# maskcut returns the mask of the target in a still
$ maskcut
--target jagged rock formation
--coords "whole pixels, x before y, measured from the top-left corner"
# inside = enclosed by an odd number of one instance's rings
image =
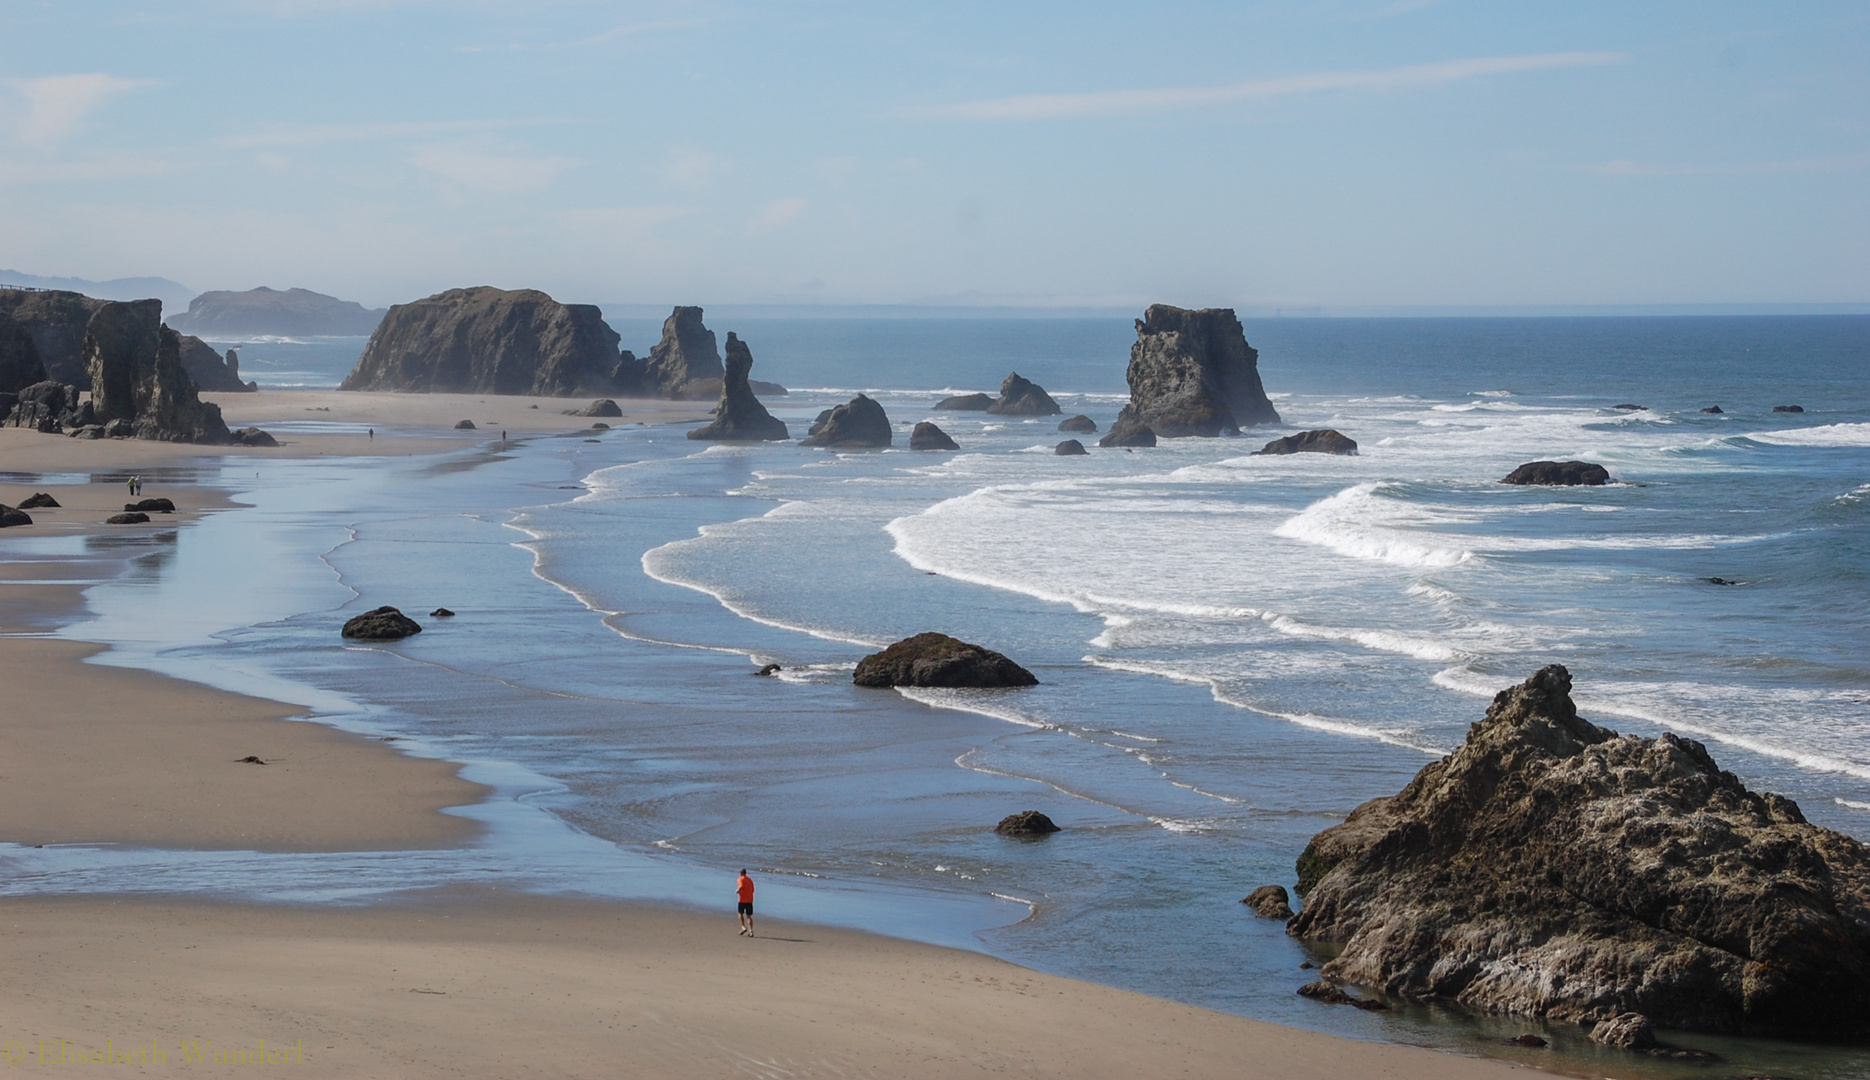
[[[358,336],[372,334],[387,313],[382,309],[365,309],[362,305],[300,288],[282,290],[261,287],[246,291],[211,291],[194,296],[186,312],[170,319],[169,324],[179,331],[228,339],[266,335],[295,337],[314,336]]]
[[[892,444],[893,436],[889,420],[881,406],[865,395],[860,394],[847,403],[821,413],[800,445],[833,448],[886,448]]]
[[[1239,902],[1248,906],[1260,917],[1290,920],[1294,914],[1290,906],[1290,898],[1286,889],[1279,885],[1266,885],[1258,888]]]
[[[948,397],[935,404],[934,409],[939,410],[964,411],[988,411],[993,405],[996,399],[986,393],[973,393]]]
[[[563,304],[536,290],[507,291],[485,286],[450,291],[389,309],[341,389],[560,396],[612,393],[635,386],[639,377],[634,357],[618,350],[619,336],[605,323],[597,306]]]
[[[641,379],[643,391],[650,396],[684,400],[705,400],[721,393],[725,370],[713,332],[704,326],[702,307],[677,306],[664,322],[661,339],[648,355]]]
[[[421,626],[394,607],[386,605],[351,618],[344,624],[341,633],[344,638],[364,640],[396,640],[422,632]]]
[[[240,382],[237,353],[231,349],[223,356],[198,337],[185,335],[180,338],[179,356],[183,367],[199,389],[212,392],[257,392],[257,384]]]
[[[108,302],[73,292],[0,289],[0,312],[15,320],[33,340],[45,370],[44,379],[67,384],[84,384],[88,379],[83,358],[83,338],[90,318]]]
[[[46,374],[36,343],[24,327],[9,315],[0,312],[0,393],[15,394],[26,387],[46,380]]]
[[[1233,309],[1187,310],[1159,304],[1147,308],[1144,319],[1136,321],[1137,337],[1126,374],[1132,397],[1117,421],[1121,429],[1127,421],[1150,428],[1158,437],[1237,435],[1241,426],[1279,422],[1279,416],[1265,394],[1257,369],[1257,351],[1249,346]]]
[[[95,418],[94,410],[88,408],[76,387],[50,380],[45,380],[23,388],[16,394],[6,395],[13,403],[4,420],[10,425],[56,434],[65,427],[93,423]]]
[[[1560,462],[1542,460],[1523,464],[1501,480],[1505,484],[1548,486],[1600,486],[1608,483],[1610,478],[1606,469],[1600,465],[1581,461]]]
[[[1096,424],[1091,418],[1083,414],[1077,414],[1060,422],[1056,430],[1062,433],[1093,434],[1099,430]]]
[[[1011,372],[1003,382],[1000,397],[989,405],[987,411],[999,415],[1036,416],[1057,415],[1063,411],[1041,386]]]
[[[938,426],[932,422],[924,421],[917,423],[912,431],[910,442],[910,449],[921,451],[951,451],[960,449],[957,443]]]
[[[1157,445],[1156,433],[1148,425],[1141,422],[1127,405],[1114,423],[1109,433],[1099,440],[1100,447],[1153,447]]]
[[[759,401],[750,386],[748,377],[753,361],[749,347],[730,330],[728,336],[721,394],[713,423],[687,433],[690,439],[724,441],[756,441],[789,439],[789,433],[784,423],[771,415]]]
[[[1023,836],[1041,836],[1063,831],[1047,815],[1034,809],[1009,815],[995,825],[995,832],[1002,835]]]
[[[1070,439],[1057,444],[1054,451],[1056,456],[1083,456],[1089,453],[1080,440]]]
[[[1358,454],[1358,446],[1356,442],[1334,429],[1317,429],[1305,431],[1267,443],[1256,455],[1281,455],[1299,453],[1321,453],[1354,456]]]
[[[990,688],[1032,686],[1039,681],[1030,672],[1001,654],[939,633],[929,632],[899,641],[881,652],[869,655],[858,663],[853,680],[856,685],[870,687],[904,686]]]
[[[1454,1002],[1485,1011],[1597,1023],[1634,1011],[1665,1027],[1830,1041],[1870,1041],[1870,851],[1853,838],[1807,823],[1791,799],[1749,791],[1699,744],[1667,733],[1654,739],[1619,735],[1577,716],[1568,671],[1554,664],[1498,695],[1460,749],[1423,769],[1398,795],[1371,800],[1313,839],[1298,861],[1299,887],[1307,902],[1288,930],[1298,938],[1344,945],[1321,974],[1415,1000]]]
[[[93,316],[85,333],[84,348],[95,419],[82,422],[106,425],[118,419],[130,423],[137,438],[161,441],[224,444],[230,441],[230,433],[216,404],[200,401],[197,388],[180,362],[180,334],[161,324],[161,303],[157,300],[108,303]]]

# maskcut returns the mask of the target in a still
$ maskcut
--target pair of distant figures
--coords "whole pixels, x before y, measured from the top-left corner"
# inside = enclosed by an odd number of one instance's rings
[[[133,498],[140,496],[142,492],[143,484],[141,477],[137,475],[133,475],[128,477],[126,482],[128,487],[130,496]]]

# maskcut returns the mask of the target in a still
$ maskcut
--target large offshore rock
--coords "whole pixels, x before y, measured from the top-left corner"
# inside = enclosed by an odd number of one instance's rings
[[[703,308],[696,306],[677,306],[664,322],[661,339],[646,358],[642,378],[643,392],[649,396],[687,400],[705,400],[721,393],[725,370],[714,333],[703,325]]]
[[[198,337],[182,335],[179,344],[179,357],[184,369],[199,389],[214,392],[252,392],[258,389],[256,384],[242,382],[239,377],[237,356],[234,350],[228,350],[225,357]]]
[[[1317,429],[1305,431],[1269,442],[1255,455],[1283,455],[1301,453],[1321,453],[1350,456],[1358,455],[1358,446],[1356,442],[1334,429]]]
[[[388,310],[341,389],[563,396],[621,393],[625,382],[633,389],[637,378],[634,357],[618,351],[619,336],[604,322],[596,306],[563,304],[536,290],[509,291],[485,286],[451,290]]]
[[[888,448],[892,443],[893,435],[887,415],[879,404],[865,395],[859,394],[849,402],[825,411],[813,424],[807,437],[799,445],[832,448]]]
[[[157,300],[106,303],[92,318],[85,335],[84,350],[96,423],[107,426],[119,419],[132,425],[137,438],[162,441],[213,444],[227,444],[231,436],[216,404],[200,401],[197,387],[180,362],[180,334],[161,324],[161,302]]]
[[[929,421],[917,422],[911,433],[910,449],[920,451],[952,451],[960,449],[959,445],[939,426]]]
[[[1424,768],[1399,794],[1366,802],[1340,824],[1317,835],[1298,860],[1299,886],[1307,901],[1288,931],[1302,939],[1343,945],[1323,975],[1417,1000],[1453,1002],[1486,1011],[1594,1023],[1636,1012],[1662,1027],[1830,1041],[1870,1041],[1870,851],[1853,838],[1809,824],[1789,798],[1752,792],[1716,764],[1701,744],[1668,733],[1656,738],[1621,736],[1577,716],[1567,670],[1553,664],[1499,695],[1456,752]]]
[[[784,423],[771,415],[757,398],[750,386],[748,377],[753,361],[750,348],[732,332],[728,333],[722,389],[714,420],[710,425],[687,432],[690,439],[725,441],[756,441],[789,439],[789,433]]]
[[[1099,430],[1094,420],[1083,414],[1077,414],[1060,422],[1056,430],[1063,433],[1094,434]]]
[[[1188,310],[1160,304],[1150,306],[1136,325],[1138,335],[1126,374],[1132,400],[1124,410],[1134,422],[1148,427],[1159,437],[1236,435],[1241,426],[1279,422],[1279,416],[1265,394],[1257,369],[1257,351],[1249,346],[1233,309]]]
[[[1019,687],[1036,685],[1038,681],[1030,672],[1001,654],[939,633],[928,632],[899,641],[881,652],[864,657],[857,666],[853,680],[856,685],[870,687],[912,686],[917,687],[982,688]]]
[[[46,372],[35,341],[27,330],[8,314],[0,311],[0,393],[15,394],[26,387],[46,380]]]
[[[0,288],[0,312],[15,320],[33,340],[45,372],[43,378],[61,383],[83,385],[88,379],[83,356],[84,335],[91,316],[109,302],[66,291],[13,289]],[[0,384],[0,391],[10,389]]]
[[[1534,486],[1601,486],[1607,484],[1610,478],[1608,471],[1601,465],[1575,460],[1562,462],[1542,460],[1521,465],[1499,482],[1508,484]]]
[[[1041,386],[1020,376],[1016,372],[1009,374],[1003,382],[1000,397],[988,405],[987,412],[1000,415],[1036,416],[1057,415],[1063,411]]]
[[[382,309],[366,309],[359,304],[300,288],[282,290],[260,287],[242,292],[212,291],[194,296],[186,312],[169,319],[169,324],[181,332],[236,339],[265,335],[291,337],[320,336],[361,336],[373,333],[387,313]]]

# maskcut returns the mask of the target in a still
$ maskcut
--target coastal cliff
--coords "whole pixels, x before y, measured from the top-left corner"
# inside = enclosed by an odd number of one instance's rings
[[[389,309],[341,389],[502,394],[548,396],[598,395],[632,391],[639,380],[633,355],[618,352],[619,336],[604,322],[596,306],[563,304],[536,290],[508,291],[486,286],[448,291]]]
[[[109,302],[74,292],[0,288],[0,313],[9,316],[32,338],[47,380],[68,384],[82,384],[88,380],[82,353],[85,331],[92,316]]]
[[[1240,427],[1281,421],[1278,414],[1266,396],[1257,369],[1258,353],[1248,343],[1233,309],[1188,310],[1160,304],[1150,306],[1136,325],[1138,340],[1133,346],[1126,374],[1132,401],[1124,407],[1114,428],[1131,431],[1145,426],[1159,437],[1238,435]]]
[[[1342,945],[1322,975],[1414,1000],[1452,1002],[1485,1011],[1598,1024],[1636,1013],[1662,1027],[1827,1041],[1870,1042],[1870,851],[1850,837],[1808,823],[1791,799],[1749,791],[1698,743],[1668,733],[1656,738],[1623,736],[1578,717],[1567,670],[1554,664],[1500,694],[1454,754],[1424,768],[1399,794],[1363,803],[1345,822],[1317,834],[1298,861],[1299,885],[1306,902],[1287,930],[1301,939]]]

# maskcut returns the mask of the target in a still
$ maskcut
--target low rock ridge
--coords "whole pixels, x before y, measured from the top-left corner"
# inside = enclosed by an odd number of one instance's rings
[[[938,410],[965,411],[985,411],[991,408],[995,401],[993,397],[984,393],[972,393],[948,397],[935,404],[934,408]]]
[[[245,291],[211,291],[197,295],[190,301],[187,311],[169,319],[169,324],[180,332],[238,339],[264,335],[294,337],[319,336],[360,336],[372,334],[388,312],[383,309],[367,309],[359,304],[296,287],[283,290],[261,287]]]
[[[1317,429],[1305,431],[1269,442],[1255,455],[1281,455],[1301,453],[1321,453],[1351,456],[1358,455],[1358,443],[1334,429]]]
[[[965,688],[996,688],[1034,686],[1038,681],[1032,673],[998,652],[939,633],[927,632],[897,642],[882,651],[863,658],[857,666],[853,679],[855,685],[878,688],[899,686]]]
[[[1527,486],[1601,486],[1609,483],[1610,475],[1602,465],[1574,460],[1564,462],[1541,460],[1520,465],[1499,482],[1509,484]]]
[[[1160,304],[1150,306],[1136,323],[1137,337],[1126,374],[1132,396],[1113,429],[1148,427],[1156,437],[1213,436],[1237,434],[1241,426],[1279,422],[1279,415],[1267,398],[1257,370],[1258,353],[1248,343],[1233,309],[1188,310]]]
[[[763,441],[788,439],[790,435],[784,423],[771,415],[755,396],[748,379],[753,360],[749,347],[733,333],[729,331],[721,393],[714,420],[706,426],[687,432],[690,439],[724,441]]]
[[[1304,907],[1287,929],[1298,938],[1343,946],[1322,975],[1414,1000],[1453,1002],[1483,1011],[1598,1024],[1634,1012],[1663,1027],[1824,1041],[1870,1042],[1870,851],[1850,837],[1807,823],[1791,799],[1749,791],[1698,743],[1668,733],[1656,738],[1621,736],[1577,716],[1567,669],[1553,664],[1498,695],[1460,749],[1423,769],[1399,794],[1366,802],[1340,824],[1317,834],[1297,862]]]
[[[392,306],[377,327],[356,366],[339,389],[347,390],[472,393],[547,396],[599,395],[632,391],[641,379],[633,356],[619,352],[619,336],[606,324],[596,306],[563,304],[536,290],[509,291],[486,286],[451,290],[411,303]]]

